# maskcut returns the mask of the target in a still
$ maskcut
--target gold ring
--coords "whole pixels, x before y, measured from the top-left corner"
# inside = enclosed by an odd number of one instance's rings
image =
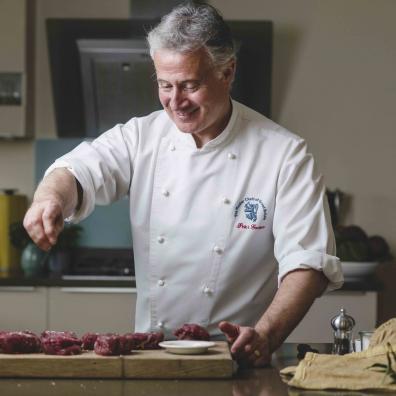
[[[254,353],[258,358],[259,356],[260,358],[261,354],[259,350],[255,350]]]

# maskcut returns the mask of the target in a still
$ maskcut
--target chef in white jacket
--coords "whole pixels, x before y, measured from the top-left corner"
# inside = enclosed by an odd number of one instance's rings
[[[89,143],[85,142],[52,164],[36,191],[32,204],[25,217],[24,224],[33,240],[45,251],[54,245],[66,219],[76,223],[89,215],[96,205],[106,205],[128,195],[130,199],[130,211],[137,286],[136,332],[163,331],[168,335],[183,323],[195,323],[206,327],[213,336],[225,335],[232,345],[231,352],[239,361],[256,366],[268,364],[271,355],[300,321],[315,299],[325,291],[340,287],[343,280],[330,223],[322,176],[318,173],[304,140],[229,97],[235,70],[235,52],[229,29],[217,11],[210,5],[179,5],[147,36],[155,67],[160,100],[164,109],[116,126]]]

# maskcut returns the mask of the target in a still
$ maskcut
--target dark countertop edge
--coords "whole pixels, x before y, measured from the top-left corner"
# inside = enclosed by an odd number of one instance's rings
[[[136,284],[135,280],[70,280],[66,280],[59,278],[36,278],[14,277],[8,278],[0,278],[0,286],[12,286],[17,287],[22,286],[33,287],[116,287],[135,288]]]
[[[133,288],[137,286],[135,280],[126,279],[126,280],[67,280],[59,278],[44,277],[32,278],[28,278],[21,276],[12,276],[8,277],[0,277],[0,286],[12,286],[19,287],[17,286],[50,287],[120,287]],[[382,282],[375,278],[352,281],[346,280],[343,286],[339,291],[360,291],[364,292],[371,291],[381,291],[383,288]]]
[[[371,279],[354,280],[350,280],[346,279],[341,289],[338,290],[342,291],[374,291],[378,292],[383,290],[383,284],[376,278],[369,278]]]

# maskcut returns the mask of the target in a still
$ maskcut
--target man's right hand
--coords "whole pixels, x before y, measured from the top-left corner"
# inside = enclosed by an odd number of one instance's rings
[[[54,199],[47,199],[40,201],[34,201],[24,217],[23,225],[32,239],[40,249],[47,251],[56,243],[58,237],[64,226],[62,206],[60,202]]]
[[[23,223],[25,228],[32,239],[42,250],[48,251],[57,241],[57,239],[64,226],[63,219],[72,215],[78,205],[78,184],[75,178],[71,172],[65,168],[57,168],[48,174],[40,183],[34,195],[33,202],[26,214]]]

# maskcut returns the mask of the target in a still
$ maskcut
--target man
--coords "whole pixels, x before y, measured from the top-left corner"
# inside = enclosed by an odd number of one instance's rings
[[[160,100],[164,110],[115,126],[91,143],[85,142],[52,164],[35,193],[32,205],[23,222],[33,240],[45,251],[54,245],[65,218],[76,222],[88,216],[97,204],[107,204],[129,194],[137,288],[136,331],[163,330],[167,336],[184,322],[197,323],[207,328],[214,337],[224,334],[232,344],[231,353],[241,362],[255,366],[263,366],[305,314],[317,296],[343,283],[338,259],[333,256],[335,248],[321,176],[316,173],[312,157],[307,151],[305,141],[261,115],[230,99],[230,91],[236,68],[235,52],[228,27],[214,8],[208,5],[183,5],[173,9],[147,37],[156,72]],[[280,286],[276,292],[276,279]]]

